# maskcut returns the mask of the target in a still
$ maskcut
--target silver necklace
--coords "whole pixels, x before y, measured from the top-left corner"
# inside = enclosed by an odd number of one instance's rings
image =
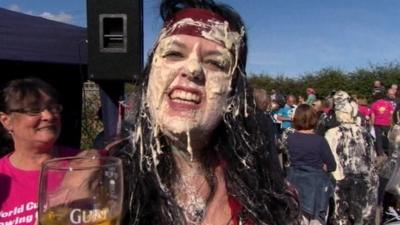
[[[188,181],[191,177],[193,179],[194,176],[186,175],[181,178],[181,183],[180,181],[176,189],[177,193],[185,193],[186,197],[184,200],[178,198],[177,201],[178,205],[183,209],[186,220],[189,224],[195,225],[199,225],[203,219],[205,212],[207,201],[199,193],[201,189],[206,182],[206,178],[198,187],[185,181],[187,179]]]

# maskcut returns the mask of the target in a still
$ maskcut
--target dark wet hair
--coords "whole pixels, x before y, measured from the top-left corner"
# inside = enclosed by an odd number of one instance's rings
[[[275,146],[272,121],[265,114],[255,107],[251,91],[247,86],[247,81],[245,71],[247,52],[247,39],[244,35],[242,46],[238,60],[238,66],[234,72],[231,93],[227,101],[228,109],[223,115],[223,119],[215,130],[209,145],[203,156],[202,163],[208,175],[206,179],[211,188],[211,196],[214,190],[216,182],[212,172],[216,165],[223,163],[225,177],[228,194],[240,203],[243,208],[239,216],[243,221],[250,220],[257,224],[267,224],[274,225],[295,224],[299,213],[298,206],[284,179],[279,163]],[[152,224],[175,225],[187,224],[183,211],[175,200],[172,186],[176,180],[178,173],[171,150],[166,137],[162,133],[156,135],[146,101],[146,92],[154,51],[150,55],[141,80],[139,84],[141,88],[133,101],[140,103],[130,115],[135,121],[127,121],[125,129],[130,142],[114,154],[124,159],[124,164],[126,195],[125,207],[128,211],[125,217],[124,224]],[[210,10],[222,16],[238,30],[244,29],[244,24],[240,16],[228,6],[215,3],[209,0],[164,0],[161,4],[160,13],[165,22],[181,9],[188,8],[201,8]],[[154,160],[153,153],[157,146],[161,147],[161,153],[157,157],[157,164]]]
[[[306,104],[301,104],[296,108],[293,120],[293,127],[297,130],[307,130],[314,129],[318,121],[316,112],[315,111],[310,105]]]
[[[23,79],[19,79],[10,81],[7,86],[3,89],[1,93],[0,106],[0,111],[7,113],[10,113],[12,110],[28,108],[34,108],[40,106],[43,102],[43,94],[47,95],[53,102],[57,103],[59,102],[58,95],[55,89],[49,84],[37,78],[27,78]]]

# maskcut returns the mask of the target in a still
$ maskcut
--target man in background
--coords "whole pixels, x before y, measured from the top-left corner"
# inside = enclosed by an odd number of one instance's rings
[[[281,129],[284,130],[291,127],[292,119],[296,105],[296,97],[293,95],[288,95],[286,98],[286,102],[285,106],[279,109],[277,113],[277,120],[281,121]]]

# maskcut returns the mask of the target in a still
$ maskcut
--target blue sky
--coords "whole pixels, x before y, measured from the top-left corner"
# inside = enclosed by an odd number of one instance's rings
[[[272,75],[284,75],[292,77],[317,71],[323,68],[331,67],[350,72],[358,68],[367,68],[371,65],[382,64],[393,62],[400,63],[400,0],[222,0],[221,2],[228,3],[241,14],[248,28],[249,48],[248,73],[268,73]],[[0,0],[0,7],[11,9],[30,14],[81,26],[86,26],[86,0]],[[144,46],[147,53],[155,39],[160,27],[161,22],[158,16],[158,0],[144,0]]]

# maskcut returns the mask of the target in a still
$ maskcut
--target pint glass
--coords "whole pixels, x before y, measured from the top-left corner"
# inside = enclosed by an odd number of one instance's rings
[[[40,225],[119,225],[122,209],[123,190],[122,163],[120,159],[113,157],[104,157],[97,156],[93,157],[69,157],[50,160],[44,163],[41,173],[39,192],[39,203],[38,212]]]

